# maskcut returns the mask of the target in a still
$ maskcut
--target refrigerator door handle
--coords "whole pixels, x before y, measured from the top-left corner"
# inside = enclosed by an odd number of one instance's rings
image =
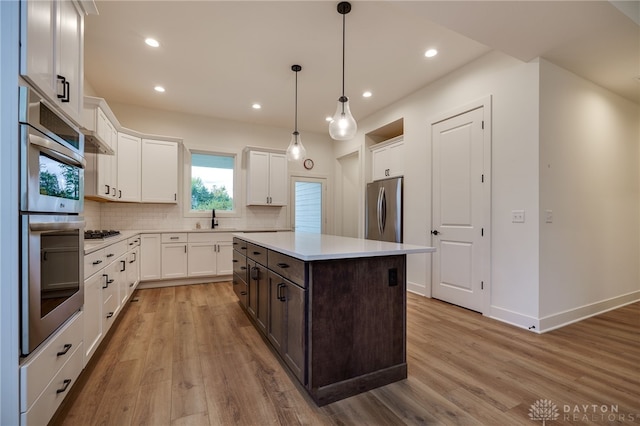
[[[381,187],[379,192],[378,203],[378,226],[380,234],[383,236],[386,225],[386,197],[385,188]]]

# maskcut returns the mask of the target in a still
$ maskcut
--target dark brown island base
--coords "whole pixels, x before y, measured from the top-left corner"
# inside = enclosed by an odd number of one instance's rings
[[[272,346],[316,403],[320,406],[407,378],[406,349],[406,254],[433,252],[434,248],[333,236],[287,232],[267,233],[236,234],[234,241],[234,265],[233,288],[250,319]]]

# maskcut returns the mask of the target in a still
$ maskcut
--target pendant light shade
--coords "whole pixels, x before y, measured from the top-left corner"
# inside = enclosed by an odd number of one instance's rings
[[[348,2],[340,2],[337,7],[337,11],[343,16],[342,59],[342,94],[338,100],[337,108],[332,120],[329,125],[329,133],[332,139],[337,140],[349,140],[356,136],[357,124],[350,110],[349,100],[345,95],[345,15],[351,11],[351,4]]]
[[[303,68],[299,65],[292,65],[291,69],[296,73],[295,94],[295,118],[294,131],[287,149],[286,153],[288,161],[299,161],[303,160],[306,156],[306,150],[303,145],[298,131],[297,124],[297,77],[298,73]]]

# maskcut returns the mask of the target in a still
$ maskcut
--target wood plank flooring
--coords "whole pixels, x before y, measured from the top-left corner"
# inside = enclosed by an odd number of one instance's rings
[[[212,425],[477,425],[521,425],[550,424],[640,424],[640,302],[539,336],[439,301],[409,294],[407,319],[409,379],[318,408],[291,378],[240,308],[229,282],[138,290],[111,331],[50,424],[55,425],[101,425],[110,426],[143,425],[201,426]],[[557,410],[544,415],[531,409],[538,400],[549,400]]]

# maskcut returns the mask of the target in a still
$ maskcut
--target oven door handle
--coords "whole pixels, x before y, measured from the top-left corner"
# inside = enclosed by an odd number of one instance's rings
[[[82,156],[63,146],[62,145],[32,133],[29,133],[29,143],[36,146],[48,155],[58,160],[84,169],[86,166],[86,162]]]
[[[83,229],[85,224],[84,220],[77,220],[69,219],[62,221],[54,221],[51,216],[39,215],[30,215],[29,222],[29,229],[33,231],[45,231],[58,230],[79,229]]]

